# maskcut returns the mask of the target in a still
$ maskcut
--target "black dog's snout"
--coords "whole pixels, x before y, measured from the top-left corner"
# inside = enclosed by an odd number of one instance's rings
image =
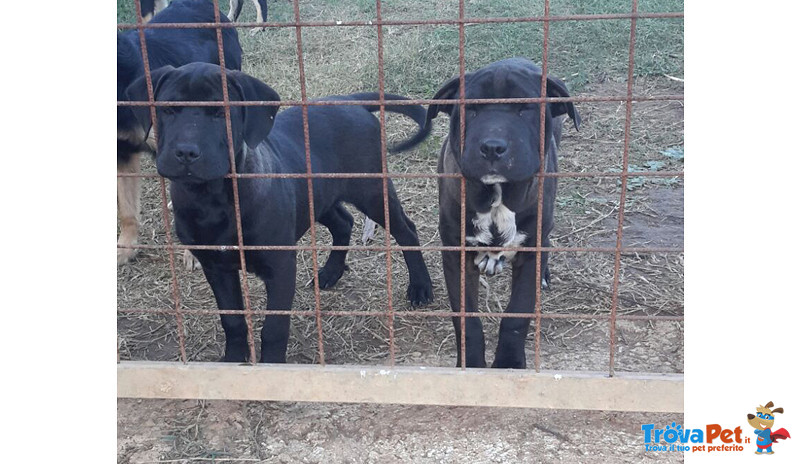
[[[178,159],[180,161],[185,164],[189,164],[197,161],[200,157],[200,151],[198,146],[194,144],[177,144],[176,149],[175,155]]]
[[[484,158],[491,160],[495,160],[500,158],[506,153],[508,146],[507,141],[500,139],[486,139],[481,142],[480,150]]]

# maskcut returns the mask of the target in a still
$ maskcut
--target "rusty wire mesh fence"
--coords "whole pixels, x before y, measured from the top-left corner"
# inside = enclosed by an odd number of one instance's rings
[[[293,20],[286,22],[220,22],[220,0],[213,0],[217,21],[210,23],[160,24],[143,22],[140,1],[134,0],[136,24],[117,24],[119,30],[137,30],[142,51],[149,102],[118,101],[119,106],[147,106],[155,123],[157,106],[224,106],[231,171],[226,177],[233,183],[233,202],[237,225],[237,243],[222,247],[207,245],[185,245],[178,243],[171,230],[172,219],[165,179],[154,173],[118,173],[118,177],[135,176],[157,182],[164,239],[162,244],[136,244],[137,249],[168,254],[162,279],[168,279],[171,294],[160,297],[172,303],[163,307],[118,307],[119,316],[154,315],[171,317],[177,334],[178,361],[184,364],[193,362],[193,356],[187,352],[184,323],[187,317],[243,313],[237,310],[220,310],[213,307],[188,307],[181,299],[180,254],[186,249],[238,251],[241,266],[245,316],[248,328],[249,360],[257,361],[254,331],[255,317],[284,315],[314,319],[316,328],[316,364],[327,365],[324,319],[339,317],[382,318],[389,353],[380,365],[397,367],[396,323],[399,319],[430,318],[449,322],[455,315],[461,324],[461,359],[465,359],[466,318],[531,318],[533,325],[533,371],[542,371],[542,323],[549,320],[590,321],[607,325],[605,366],[594,370],[605,372],[606,377],[614,377],[619,369],[617,328],[620,321],[634,321],[651,323],[683,321],[682,309],[664,314],[658,311],[620,312],[620,282],[625,256],[682,255],[683,246],[628,246],[623,239],[630,179],[683,179],[683,169],[637,170],[631,166],[630,157],[634,102],[683,102],[683,92],[654,95],[636,92],[634,71],[638,21],[682,20],[683,12],[641,12],[638,0],[631,0],[629,12],[620,13],[556,15],[551,13],[551,1],[543,0],[543,11],[533,11],[527,17],[473,17],[466,14],[465,0],[458,0],[458,17],[447,19],[384,19],[381,0],[375,0],[375,17],[370,20],[301,20],[301,1],[292,0]],[[457,27],[459,98],[446,100],[416,99],[390,102],[394,105],[454,104],[459,107],[462,145],[465,129],[464,106],[503,103],[537,103],[541,111],[541,134],[545,129],[545,103],[558,102],[617,104],[624,113],[620,169],[548,173],[538,172],[538,229],[534,246],[481,248],[485,251],[511,251],[536,253],[537,264],[535,312],[528,313],[465,312],[465,266],[472,264],[467,260],[465,182],[463,176],[430,172],[390,172],[387,154],[385,49],[386,28],[391,26]],[[541,94],[545,95],[551,24],[586,21],[626,21],[630,29],[626,51],[627,73],[623,94],[501,99],[465,99],[465,74],[469,72],[465,58],[465,30],[471,26],[518,23],[539,23],[544,42],[529,44],[532,49],[540,47],[542,72]],[[280,101],[230,101],[225,73],[221,73],[223,101],[155,102],[145,35],[147,28],[216,28],[220,65],[224,67],[222,29],[233,27],[242,30],[258,28],[289,30],[294,32],[300,99]],[[379,99],[372,101],[314,101],[308,96],[304,33],[314,28],[370,28],[377,33],[377,86]],[[312,172],[308,117],[308,107],[313,106],[371,104],[380,105],[381,149],[382,173],[328,173]],[[254,105],[298,106],[302,108],[306,172],[291,174],[236,173],[230,107]],[[393,245],[390,232],[388,193],[389,179],[435,179],[443,177],[459,178],[461,185],[461,245],[457,247],[425,244],[417,247]],[[543,179],[547,177],[581,180],[616,181],[618,210],[605,218],[613,221],[613,239],[602,246],[542,246]],[[289,246],[256,246],[246,244],[243,237],[237,182],[242,178],[306,178],[309,200],[310,242]],[[383,180],[385,231],[383,244],[335,246],[320,243],[315,226],[314,195],[315,179],[378,178]],[[610,306],[593,311],[559,312],[542,310],[541,263],[543,251],[581,255],[602,254],[611,256]],[[430,252],[459,251],[461,264],[460,311],[413,309],[398,309],[393,300],[393,253],[409,250]],[[246,250],[291,250],[310,253],[314,308],[279,311],[257,309],[247,276]],[[385,308],[329,309],[322,300],[318,274],[318,253],[337,250],[357,251],[385,255]],[[545,140],[542,136],[540,144],[540,167],[545,165]],[[438,286],[437,299],[447,300]],[[131,356],[121,356],[118,349],[119,359],[137,361]],[[431,189],[429,198],[436,198],[436,191]],[[276,61],[290,58],[276,55]]]

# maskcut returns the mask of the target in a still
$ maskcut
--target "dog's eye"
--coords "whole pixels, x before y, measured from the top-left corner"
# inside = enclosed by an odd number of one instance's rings
[[[166,107],[162,107],[162,112],[167,115],[173,115],[175,112],[175,108],[171,106],[164,106]]]
[[[225,111],[223,107],[218,107],[212,112],[213,117],[220,118],[224,118],[225,116]]]

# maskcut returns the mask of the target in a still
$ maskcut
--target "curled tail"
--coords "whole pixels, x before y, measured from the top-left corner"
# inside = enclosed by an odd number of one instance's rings
[[[385,93],[384,100],[388,102],[384,106],[386,111],[402,114],[409,117],[415,121],[419,127],[419,131],[414,136],[388,148],[388,152],[395,153],[411,149],[421,143],[430,133],[431,129],[430,125],[426,125],[426,109],[420,105],[407,104],[403,105],[396,105],[388,104],[389,101],[406,100],[410,100],[407,97]],[[346,99],[355,100],[380,100],[379,92],[371,93],[360,93],[349,95]],[[375,105],[366,104],[362,105],[367,111],[376,112],[380,110],[380,105]]]

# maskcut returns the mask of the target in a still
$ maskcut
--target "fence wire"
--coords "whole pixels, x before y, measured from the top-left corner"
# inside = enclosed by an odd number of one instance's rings
[[[166,241],[165,245],[135,244],[134,249],[168,250],[174,309],[154,308],[118,308],[119,314],[161,314],[174,316],[177,323],[181,362],[188,363],[184,333],[184,320],[186,313],[181,304],[179,279],[175,264],[177,252],[185,250],[205,250],[238,251],[242,274],[244,310],[192,309],[190,314],[245,315],[251,364],[256,362],[253,316],[299,316],[316,318],[319,364],[326,365],[322,318],[330,316],[386,317],[389,342],[389,365],[396,365],[394,320],[397,315],[392,300],[392,251],[460,251],[460,311],[402,311],[402,318],[460,318],[460,359],[466,360],[466,318],[530,318],[534,324],[534,370],[541,370],[541,323],[543,319],[609,321],[609,377],[615,374],[615,357],[618,321],[684,321],[683,316],[618,314],[621,258],[626,253],[683,253],[683,247],[623,247],[623,229],[628,178],[632,176],[683,178],[683,171],[629,171],[632,111],[633,102],[660,101],[683,101],[683,94],[651,96],[634,94],[633,86],[637,19],[683,18],[683,12],[639,13],[638,0],[632,0],[630,14],[550,15],[550,0],[545,0],[542,16],[490,18],[466,17],[464,0],[458,0],[458,19],[408,20],[385,20],[382,16],[382,1],[377,0],[375,21],[301,21],[299,0],[293,0],[294,22],[248,22],[222,23],[218,0],[213,0],[216,20],[212,23],[144,23],[139,0],[134,0],[136,24],[117,24],[118,30],[138,29],[148,95],[148,102],[117,101],[118,106],[146,106],[150,108],[153,136],[157,142],[156,108],[172,106],[224,106],[231,171],[226,177],[232,181],[237,240],[236,246],[185,245],[176,244],[168,225],[172,223],[164,178],[154,173],[118,173],[118,177],[156,178],[159,182]],[[463,148],[465,129],[465,106],[469,104],[540,103],[540,133],[545,133],[545,103],[558,102],[625,102],[624,140],[621,172],[539,172],[536,246],[522,247],[482,247],[481,251],[506,251],[536,253],[536,299],[534,313],[494,313],[466,312],[465,297],[466,242],[465,178],[459,174],[423,173],[393,173],[388,170],[385,101],[384,42],[384,26],[427,26],[458,25],[459,93],[456,99],[438,100],[426,99],[392,100],[391,105],[457,104],[460,112],[460,142]],[[543,23],[541,95],[545,95],[548,65],[549,26],[552,22],[614,20],[631,20],[628,56],[627,89],[625,96],[597,96],[465,99],[465,26],[478,24]],[[154,101],[153,86],[145,36],[145,29],[176,28],[215,28],[220,66],[225,68],[222,29],[231,28],[294,28],[297,46],[298,71],[301,99],[284,101],[229,101],[226,73],[221,73],[223,101],[186,101],[174,102]],[[309,101],[307,95],[302,29],[316,27],[368,27],[377,29],[378,101]],[[615,247],[542,247],[543,179],[548,178],[619,178],[621,183]],[[461,191],[461,231],[460,246],[400,246],[391,244],[388,192],[390,178],[459,178]],[[380,106],[381,173],[313,173],[309,137],[308,106],[365,105]],[[306,172],[278,174],[237,173],[236,168],[230,109],[237,106],[302,106]],[[382,178],[385,240],[384,246],[318,246],[315,228],[314,189],[313,179]],[[252,178],[307,179],[311,245],[279,246],[254,246],[245,244],[242,228],[238,180]],[[610,313],[606,315],[543,313],[541,306],[541,252],[612,253],[614,258]],[[322,307],[320,294],[318,252],[339,250],[386,252],[387,309],[383,311],[327,310]],[[246,251],[283,250],[310,251],[313,271],[314,310],[259,310],[253,308],[247,281]],[[540,141],[540,166],[545,166],[545,140],[543,136]]]

